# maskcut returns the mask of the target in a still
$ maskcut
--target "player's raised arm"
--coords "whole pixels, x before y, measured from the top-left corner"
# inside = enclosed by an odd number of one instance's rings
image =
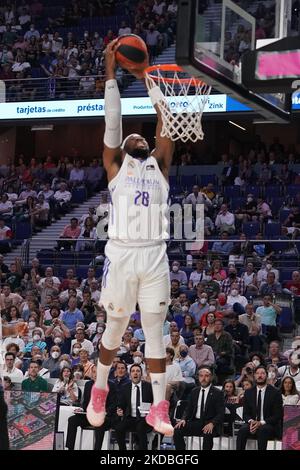
[[[116,63],[115,54],[118,44],[118,38],[107,45],[105,57],[106,69],[105,102],[105,123],[104,146],[103,160],[104,166],[107,172],[108,181],[112,180],[118,172],[122,163],[122,151],[121,147],[122,141],[122,127],[121,104],[121,99],[120,94],[115,76]]]

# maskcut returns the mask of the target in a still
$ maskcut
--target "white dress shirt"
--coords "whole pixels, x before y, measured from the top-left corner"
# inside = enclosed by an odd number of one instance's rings
[[[140,391],[140,406],[142,402],[142,390],[141,381],[137,384],[132,383],[131,396],[131,415],[132,417],[136,417],[136,410],[137,392],[137,388],[135,387],[138,387]]]
[[[207,399],[211,386],[210,384],[209,386],[205,388],[201,387],[200,389],[198,401],[197,408],[196,418],[199,419],[201,418],[201,406],[202,394],[202,390],[205,390],[204,397],[204,410],[205,408],[205,407]]]
[[[262,388],[256,387],[257,396],[256,397],[256,404],[258,401],[259,392],[261,389],[261,405],[260,422],[263,424],[265,424],[263,412],[264,403],[264,399],[266,390],[266,385]]]

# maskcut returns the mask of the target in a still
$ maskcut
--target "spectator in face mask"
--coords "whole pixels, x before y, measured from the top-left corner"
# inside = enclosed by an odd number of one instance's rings
[[[235,283],[231,285],[231,289],[227,299],[227,303],[234,308],[232,309],[235,310],[234,305],[236,304],[240,304],[244,309],[247,304],[248,304],[248,300],[242,295],[240,295],[239,290],[239,285]],[[245,311],[241,312],[244,313],[244,312]]]
[[[51,372],[50,377],[53,378],[59,378],[60,373],[63,368],[66,367],[72,368],[71,364],[71,360],[69,355],[67,354],[63,354],[59,357],[58,362],[58,367]]]
[[[82,347],[81,343],[76,341],[75,341],[72,346],[71,349],[71,355],[70,355],[72,363],[72,367],[79,364],[80,363],[80,359],[79,354]]]
[[[238,288],[241,295],[243,295],[245,291],[245,285],[244,280],[237,276],[237,271],[235,266],[231,265],[228,270],[228,277],[222,282],[221,287],[222,292],[226,294],[227,296],[230,292],[233,284],[238,284]]]
[[[180,268],[180,264],[178,261],[174,261],[172,264],[172,268],[170,274],[170,281],[174,280],[174,279],[179,281],[181,286],[186,286],[188,282],[186,273],[183,271],[178,268]]]
[[[179,365],[180,366],[183,378],[183,383],[184,381],[186,385],[185,392],[187,391],[187,388],[191,390],[195,385],[195,381],[194,377],[196,370],[196,364],[194,360],[189,356],[189,349],[187,345],[180,345],[179,350],[179,358],[175,360]]]
[[[42,341],[42,339],[44,336],[43,330],[40,328],[35,328],[33,331],[32,341],[27,344],[23,350],[24,354],[30,354],[33,347],[33,346],[37,346],[41,351],[44,351],[45,350],[47,346],[46,342]]]
[[[257,281],[258,287],[260,287],[262,283],[267,282],[267,277],[270,272],[274,274],[275,278],[274,281],[277,282],[279,281],[279,271],[273,267],[273,264],[271,260],[267,260],[257,274]]]
[[[175,321],[179,329],[181,329],[183,327],[184,323],[184,318],[186,314],[189,310],[189,303],[190,302],[186,301],[182,304],[178,302],[175,303],[172,308],[174,321]]]
[[[45,338],[47,345],[47,350],[49,351],[52,347],[53,345],[57,345],[60,347],[62,355],[63,354],[67,354],[70,352],[71,342],[71,337],[66,337],[64,331],[62,331],[60,327],[56,326],[55,328],[47,329],[45,333],[46,338]]]
[[[75,339],[71,341],[71,350],[74,343],[76,343],[76,342],[81,344],[81,348],[86,350],[88,352],[89,356],[94,352],[94,348],[93,343],[89,340],[85,339],[85,333],[84,329],[80,328],[81,327],[76,327]]]
[[[209,308],[208,300],[208,296],[206,293],[202,293],[200,297],[195,303],[190,306],[189,313],[194,316],[193,317],[195,321],[198,325],[200,321],[202,316],[208,312]]]
[[[90,339],[92,343],[94,348],[95,348],[99,341],[100,340],[101,340],[106,327],[106,324],[103,322],[99,322],[94,326],[96,326],[96,330],[94,334],[91,335]]]
[[[43,362],[43,367],[48,369],[50,371],[50,375],[56,368],[57,370],[59,363],[59,359],[61,355],[61,350],[59,346],[58,345],[54,345],[50,350],[50,357]]]
[[[278,376],[278,369],[276,365],[272,364],[271,364],[267,366],[267,383],[277,388],[278,387],[280,386],[280,379]]]

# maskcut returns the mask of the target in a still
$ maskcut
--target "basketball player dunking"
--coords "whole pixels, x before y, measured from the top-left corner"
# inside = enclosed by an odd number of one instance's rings
[[[103,159],[108,178],[111,197],[111,207],[108,233],[109,237],[105,252],[106,256],[103,273],[101,301],[107,312],[107,327],[103,335],[97,369],[97,379],[92,390],[90,402],[87,409],[87,418],[93,426],[102,426],[105,416],[105,403],[108,391],[107,381],[112,362],[129,322],[130,317],[138,302],[141,313],[141,320],[146,342],[145,355],[150,371],[154,400],[146,420],[157,432],[170,436],[174,434],[169,417],[169,402],[165,400],[166,384],[166,355],[163,340],[163,326],[168,308],[170,291],[169,278],[169,267],[166,252],[167,224],[168,175],[175,146],[170,139],[161,137],[162,122],[160,112],[156,104],[163,96],[159,87],[152,88],[149,94],[158,116],[156,135],[156,149],[150,153],[148,144],[142,136],[135,134],[128,136],[122,144],[121,100],[115,76],[116,63],[115,54],[117,39],[108,45],[106,53],[105,120],[104,150]],[[131,223],[133,227],[148,228],[148,237],[141,237],[128,235]],[[129,225],[129,218],[124,210],[124,200],[129,210],[134,208]]]

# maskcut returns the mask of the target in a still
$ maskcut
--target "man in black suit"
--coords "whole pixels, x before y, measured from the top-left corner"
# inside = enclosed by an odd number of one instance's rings
[[[153,397],[151,383],[141,381],[142,371],[140,365],[135,364],[130,367],[130,375],[131,383],[123,385],[121,392],[118,397],[118,403],[117,414],[121,420],[119,422],[115,427],[116,436],[118,444],[120,450],[126,450],[126,444],[125,439],[127,431],[131,431],[136,433],[138,442],[139,450],[147,450],[147,433],[152,432],[152,427],[147,424],[144,416],[141,416],[140,408],[139,408],[142,403],[153,403]]]
[[[113,427],[114,424],[117,405],[116,393],[114,384],[108,381],[109,391],[106,403],[106,416],[103,425],[98,428],[95,428],[95,450],[101,450],[102,445],[105,432]],[[86,414],[76,413],[68,419],[68,426],[66,442],[66,447],[70,450],[74,450],[76,440],[77,428],[82,427],[91,426],[87,419]],[[85,383],[83,398],[82,409],[77,409],[85,413],[89,403],[92,387],[95,380],[91,380]]]
[[[256,384],[253,388],[246,390],[244,397],[244,403],[243,418],[246,424],[242,426],[238,433],[237,440],[237,450],[244,450],[249,437],[258,439],[258,450],[266,450],[268,439],[276,438],[281,438],[281,433],[283,413],[283,405],[281,393],[271,385],[267,385],[267,370],[262,366],[258,366],[255,370],[254,376]]]
[[[176,450],[185,450],[184,436],[203,436],[203,450],[212,450],[213,446],[213,438],[221,432],[224,416],[225,407],[224,402],[224,397],[222,391],[212,385],[212,373],[209,368],[202,367],[198,373],[200,386],[193,389],[189,398],[186,409],[183,415],[183,419],[179,421],[175,427],[174,442]]]

